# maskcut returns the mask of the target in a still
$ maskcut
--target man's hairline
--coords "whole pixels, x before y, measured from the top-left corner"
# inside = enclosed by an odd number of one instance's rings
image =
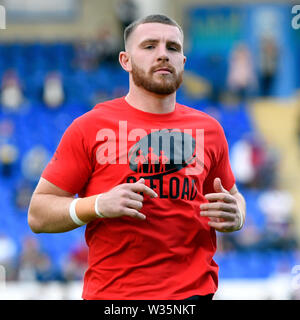
[[[176,25],[170,24],[159,22],[142,22],[144,23],[137,24],[130,34],[125,42],[124,47],[125,47],[125,51],[128,52],[128,43],[131,41],[129,41],[133,34],[139,26],[146,24],[157,24],[166,25],[172,27],[174,27],[178,29],[182,37],[182,48],[183,50],[184,39],[184,35],[183,31],[180,27]]]

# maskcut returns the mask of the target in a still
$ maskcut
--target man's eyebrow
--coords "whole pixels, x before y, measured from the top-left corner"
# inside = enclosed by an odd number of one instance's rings
[[[140,47],[144,46],[148,44],[156,44],[160,41],[157,39],[152,39],[148,38],[150,39],[146,39],[142,41],[139,45]],[[174,46],[178,49],[181,50],[182,48],[181,44],[179,42],[175,41],[168,40],[167,42],[167,46],[173,45]]]
[[[146,39],[142,41],[139,46],[142,46],[148,44],[152,44],[157,43],[160,41],[156,39]]]
[[[178,49],[181,50],[182,48],[181,44],[179,42],[173,41],[167,41],[167,45],[169,45],[170,47],[170,45],[174,46]]]

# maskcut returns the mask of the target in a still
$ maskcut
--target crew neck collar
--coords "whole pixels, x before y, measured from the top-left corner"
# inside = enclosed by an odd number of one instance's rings
[[[166,113],[153,113],[144,111],[136,108],[131,105],[126,101],[125,96],[121,98],[126,105],[129,112],[143,118],[146,118],[156,120],[169,119],[173,117],[176,114],[178,107],[177,103],[175,103],[175,107],[173,111]]]

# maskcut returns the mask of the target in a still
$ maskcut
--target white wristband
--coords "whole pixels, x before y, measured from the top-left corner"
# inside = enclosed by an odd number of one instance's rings
[[[105,217],[100,211],[99,213],[98,206],[98,201],[99,197],[103,194],[99,194],[96,198],[95,203],[95,212],[97,216],[101,218],[105,218]]]
[[[80,198],[77,198],[73,200],[70,205],[69,210],[70,216],[74,223],[78,225],[79,226],[85,225],[86,223],[79,219],[76,213],[75,207],[77,202]]]

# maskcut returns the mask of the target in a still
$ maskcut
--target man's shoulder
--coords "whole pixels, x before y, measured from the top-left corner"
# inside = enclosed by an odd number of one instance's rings
[[[116,98],[109,100],[104,101],[97,104],[94,107],[91,111],[95,111],[102,110],[108,108],[111,110],[112,110],[115,108],[117,109],[123,106],[121,105],[124,105],[125,101],[124,102],[124,97],[119,97],[121,98]]]
[[[110,100],[104,101],[95,105],[91,110],[83,114],[74,120],[75,123],[81,126],[84,125],[90,125],[91,123],[99,121],[99,116],[102,120],[104,115],[107,116],[107,115],[112,113],[119,112],[119,111],[122,106],[124,98],[117,98]]]

